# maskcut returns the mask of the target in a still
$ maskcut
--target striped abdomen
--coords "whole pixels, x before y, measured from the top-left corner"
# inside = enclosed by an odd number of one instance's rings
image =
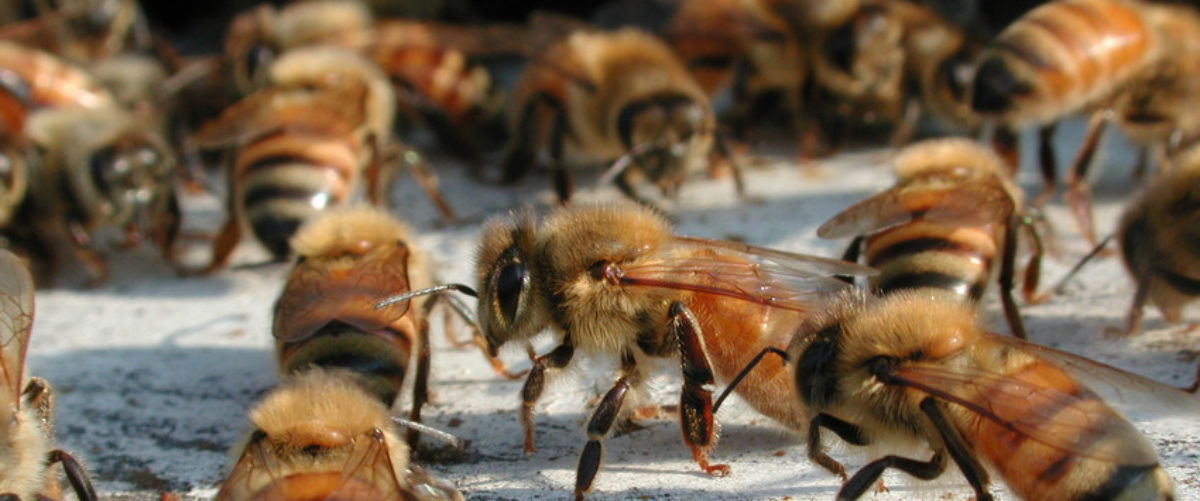
[[[877,293],[885,294],[893,291],[926,287],[946,289],[976,301],[981,297],[991,273],[991,266],[998,249],[998,236],[992,226],[955,227],[918,220],[868,236],[865,243],[866,263],[880,272],[872,281],[872,287]]]
[[[354,193],[362,167],[360,143],[352,138],[323,138],[284,134],[278,134],[265,137],[240,149],[235,162],[234,179],[240,212],[260,242],[280,261],[290,254],[288,241],[302,223],[325,208],[343,203]]]
[[[1108,95],[1154,59],[1155,36],[1137,4],[1118,0],[1059,0],[1034,9],[1007,28],[990,44],[981,58],[973,88],[972,106],[978,112],[1000,118],[1014,124],[1051,121]]]
[[[1040,359],[1032,358],[1004,377],[979,381],[980,400],[993,402],[990,406],[1004,423],[1022,423],[1072,448],[1049,446],[1045,440],[1014,432],[1007,427],[977,415],[957,414],[959,431],[995,469],[1019,498],[1031,501],[1064,501],[1092,499],[1165,500],[1173,498],[1171,480],[1158,464],[1154,450],[1131,424],[1118,415],[1097,396],[1054,365]],[[1032,394],[1028,392],[999,391],[992,386],[1017,384],[1012,379],[1026,382],[1031,386],[1056,390],[1074,398],[1053,398],[1054,392]],[[1006,398],[1022,399],[1012,404],[1000,401]]]
[[[331,322],[310,337],[292,342],[281,342],[277,348],[281,373],[294,374],[315,366],[327,369],[345,369],[355,373],[366,391],[377,397],[386,405],[391,405],[401,389],[414,348],[414,339],[412,334],[385,329],[376,333],[369,333],[336,320]]]
[[[471,63],[461,51],[429,46],[417,46],[401,48],[391,48],[376,53],[375,60],[390,78],[393,84],[407,92],[400,95],[402,102],[407,102],[419,111],[432,106],[452,121],[460,120],[472,114],[482,113],[492,94],[492,84],[490,76],[483,67]],[[427,101],[413,103],[412,98]]]

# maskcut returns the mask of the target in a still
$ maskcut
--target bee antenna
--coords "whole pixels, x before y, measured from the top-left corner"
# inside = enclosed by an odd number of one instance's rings
[[[421,423],[395,416],[389,418],[396,424],[407,429],[413,430],[424,435],[430,436],[443,441],[449,444],[459,451],[465,450],[466,446],[465,441],[450,433]]]
[[[769,354],[777,354],[785,363],[789,361],[789,357],[787,352],[778,348],[772,347],[767,347],[758,353],[738,374],[727,386],[719,396],[713,405],[711,413],[715,415],[724,401],[737,386],[748,374],[751,370],[755,368],[764,357]]]
[[[1109,235],[1101,241],[1085,256],[1050,290],[1050,294],[1060,294],[1066,285],[1083,267],[1087,263],[1102,252],[1107,245],[1115,238],[1116,233]]]
[[[464,284],[450,283],[409,292],[389,297],[380,301],[376,304],[375,309],[381,309],[391,305],[412,299],[420,296],[438,293],[449,290],[453,290],[472,297],[478,297],[477,292],[472,288]]]
[[[604,173],[597,182],[598,185],[606,185],[611,183],[631,165],[635,159],[647,153],[664,147],[663,141],[658,141],[646,142],[640,143],[631,148],[623,155],[616,160]]]

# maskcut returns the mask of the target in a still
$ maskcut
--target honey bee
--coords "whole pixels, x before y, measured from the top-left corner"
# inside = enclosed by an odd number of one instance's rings
[[[972,86],[971,99],[972,109],[999,125],[993,140],[1012,165],[1016,165],[1015,129],[1032,123],[1040,126],[1039,162],[1047,186],[1034,202],[1039,205],[1052,195],[1057,184],[1056,163],[1051,143],[1056,119],[1085,109],[1092,115],[1083,141],[1068,170],[1066,200],[1087,240],[1096,243],[1089,187],[1084,180],[1106,125],[1113,120],[1119,121],[1139,143],[1165,152],[1167,143],[1176,132],[1192,133],[1196,125],[1188,104],[1197,99],[1191,57],[1200,47],[1200,16],[1193,7],[1112,0],[1058,0],[1036,8],[1014,22],[982,51]]]
[[[554,350],[535,359],[522,390],[521,421],[525,432],[525,453],[533,452],[533,409],[542,395],[546,379],[571,363],[577,350],[593,356],[618,356],[621,366],[619,377],[594,410],[587,427],[588,440],[578,464],[575,492],[577,498],[590,489],[600,465],[603,439],[623,412],[627,397],[643,385],[649,366],[679,356],[684,380],[680,403],[682,435],[699,467],[711,475],[727,474],[728,466],[708,462],[717,434],[711,417],[711,386],[716,378],[727,380],[763,347],[783,347],[816,298],[848,286],[832,275],[865,275],[871,270],[854,264],[729,242],[673,235],[665,219],[639,204],[562,206],[539,224],[531,213],[517,213],[512,220],[497,218],[486,223],[476,265],[479,324],[492,355],[508,342],[526,342],[549,326],[561,339]],[[796,429],[801,429],[800,411],[777,398],[790,384],[778,362],[741,388],[741,395],[759,412]]]
[[[1193,300],[1200,292],[1200,263],[1196,257],[1196,229],[1191,226],[1200,198],[1200,147],[1193,146],[1177,155],[1174,168],[1152,180],[1148,186],[1129,203],[1118,225],[1117,234],[1124,263],[1136,283],[1136,290],[1123,333],[1129,335],[1139,331],[1145,304],[1151,301],[1169,323],[1180,321],[1182,307]]]
[[[111,94],[85,70],[45,52],[6,41],[0,41],[0,127],[15,134],[22,131],[28,114],[37,109],[51,107],[74,107],[93,108],[112,105],[114,100]]]
[[[949,290],[972,304],[978,303],[994,271],[997,254],[1001,256],[998,277],[1006,318],[1014,335],[1025,339],[1026,333],[1012,294],[1018,231],[1022,226],[1022,192],[1007,176],[1007,167],[1000,156],[969,139],[941,139],[921,142],[908,147],[896,154],[894,162],[898,179],[895,186],[847,208],[820,227],[817,233],[823,238],[855,237],[843,259],[857,262],[862,253],[866,264],[881,271],[871,282],[871,289],[882,294],[916,288],[935,287]],[[1025,276],[1024,291],[1027,299],[1034,297],[1041,254],[1040,241],[1032,230],[1035,250]]]
[[[846,479],[845,466],[825,453],[820,429],[832,431],[850,445],[887,444],[914,449],[913,442],[924,443],[934,452],[928,460],[892,455],[870,462],[844,482],[837,499],[858,500],[889,467],[923,480],[931,480],[943,474],[950,459],[959,468],[979,500],[990,500],[988,467],[1002,478],[1017,498],[1031,500],[1123,499],[1174,500],[1172,481],[1163,469],[1151,444],[1079,378],[1090,373],[1089,380],[1112,381],[1143,391],[1172,408],[1200,409],[1198,400],[1175,389],[1072,355],[982,330],[972,307],[945,290],[898,291],[875,299],[856,289],[835,296],[825,308],[815,311],[796,332],[786,352],[797,402],[810,421],[808,455],[816,464]]]
[[[175,267],[174,245],[182,218],[175,190],[175,160],[172,152],[160,135],[143,127],[133,115],[117,107],[99,108],[60,108],[37,111],[26,123],[25,134],[38,149],[37,183],[33,183],[31,219],[28,223],[43,242],[58,242],[65,236],[79,259],[90,274],[89,284],[96,284],[108,279],[109,271],[93,237],[98,227],[111,226],[122,232],[127,246],[136,246],[148,240],[157,246],[166,262]]]
[[[422,406],[427,402],[430,355],[428,334],[429,314],[441,296],[414,299],[415,305],[407,303],[383,309],[375,309],[377,299],[390,292],[428,287],[431,280],[425,256],[411,245],[410,232],[402,223],[380,210],[361,207],[324,212],[301,227],[292,240],[292,246],[300,256],[275,307],[273,330],[281,373],[292,374],[307,370],[312,366],[349,369],[357,374],[365,390],[390,407],[401,390],[410,363],[415,364],[412,405],[409,420],[419,423]],[[500,361],[490,358],[501,374],[508,375]],[[409,433],[409,443],[415,442],[416,433]]]
[[[629,197],[643,202],[631,183],[639,173],[671,196],[687,174],[701,168],[714,144],[714,120],[706,94],[665,44],[638,29],[627,28],[614,32],[578,31],[552,44],[535,60],[529,63],[513,94],[512,143],[503,164],[502,181],[514,181],[534,167],[541,146],[548,145],[557,196],[565,203],[574,191],[569,165],[616,161],[604,177],[613,179],[620,190]],[[741,175],[735,170],[735,180],[741,193]]]
[[[350,500],[463,500],[462,495],[452,486],[444,483],[409,462],[409,448],[398,436],[385,405],[359,386],[351,373],[311,369],[289,378],[261,400],[249,414],[254,429],[236,450],[237,459],[215,498],[219,501],[339,499]]]
[[[38,1],[32,2],[39,14],[35,18],[4,27],[0,32],[1,38],[46,50],[68,60],[83,64],[113,56],[126,51],[151,51],[155,49],[155,42],[144,13],[136,0],[62,0],[52,2]]]
[[[770,113],[772,107],[782,107],[786,112],[797,113],[801,106],[800,92],[807,76],[808,66],[804,60],[804,53],[784,22],[757,0],[690,0],[681,3],[665,29],[663,37],[679,55],[696,81],[712,100],[724,92],[731,92],[733,104],[727,115],[737,134],[742,136],[751,123]]]
[[[224,265],[240,239],[244,222],[278,262],[286,260],[290,253],[288,240],[302,223],[326,208],[348,202],[364,183],[369,199],[378,204],[386,199],[391,158],[405,163],[448,219],[454,215],[436,190],[436,183],[416,152],[390,141],[395,98],[385,77],[372,63],[353,52],[331,47],[309,47],[290,51],[272,65],[272,86],[240,100],[196,133],[196,143],[203,147],[236,146],[228,176],[229,192],[227,217],[213,245],[212,261],[202,272],[210,272]]]
[[[53,392],[47,381],[33,377],[23,386],[25,356],[31,334],[34,309],[34,286],[32,278],[20,259],[8,251],[0,248],[0,294],[3,298],[4,321],[0,323],[0,395],[0,407],[4,414],[0,428],[0,440],[5,446],[0,454],[0,497],[17,500],[62,499],[58,476],[48,470],[56,463],[60,463],[78,499],[88,501],[97,499],[89,478],[81,464],[68,452],[53,448],[52,412],[53,408]]]

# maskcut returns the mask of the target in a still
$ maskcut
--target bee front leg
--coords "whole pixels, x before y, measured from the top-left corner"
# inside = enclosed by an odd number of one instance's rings
[[[1087,183],[1086,178],[1088,170],[1093,162],[1100,138],[1112,115],[1110,109],[1094,114],[1089,124],[1082,146],[1073,161],[1067,177],[1066,202],[1071,209],[1080,230],[1090,245],[1096,245],[1098,241],[1095,234],[1091,188]]]
[[[583,494],[590,490],[601,463],[603,452],[602,439],[608,434],[621,411],[626,397],[639,378],[636,363],[632,356],[626,355],[622,362],[622,374],[601,400],[590,417],[587,428],[588,440],[579,460],[574,494],[577,500],[583,500]]]
[[[68,480],[76,494],[79,501],[96,501],[98,498],[88,475],[80,463],[72,456],[66,452],[58,449],[55,449],[48,454],[47,460],[48,464],[60,463],[62,465]]]
[[[994,151],[1004,160],[1009,167],[1009,171],[1010,177],[1014,177],[1019,168],[1020,164],[1018,150],[1018,137],[1015,131],[1010,127],[1004,124],[997,124],[992,137],[992,146]]]
[[[439,293],[432,296],[426,304],[427,316],[436,304],[445,303],[447,307],[445,311],[444,334],[448,342],[456,348],[462,348],[471,345],[477,346],[488,361],[496,374],[510,380],[518,380],[529,371],[511,372],[501,359],[488,353],[487,342],[472,314],[469,307],[452,295]],[[458,316],[468,327],[472,335],[471,341],[460,341],[454,338],[449,327],[449,319],[451,315]]]
[[[549,353],[535,359],[521,391],[522,405],[520,418],[524,431],[524,454],[531,454],[535,449],[533,443],[533,413],[534,407],[544,391],[547,368],[558,369],[565,367],[573,357],[574,348],[568,335],[562,344]]]
[[[1005,225],[1005,232],[1001,260],[1001,268],[999,274],[999,282],[1002,304],[1006,319],[1014,336],[1021,339],[1027,339],[1027,333],[1019,312],[1013,293],[1015,269],[1015,260],[1017,249],[1018,225],[1017,218],[1020,216],[1012,215]]]
[[[680,302],[675,302],[670,305],[669,318],[671,329],[677,339],[681,357],[681,363],[684,381],[680,402],[680,422],[684,441],[691,450],[694,460],[706,473],[716,476],[723,476],[729,474],[729,467],[724,464],[709,464],[708,456],[717,441],[717,434],[713,416],[712,403],[712,388],[715,383],[713,374],[700,334],[701,330],[697,320],[690,310]]]
[[[987,490],[988,476],[986,471],[975,458],[967,447],[960,433],[948,421],[934,398],[928,397],[921,402],[920,408],[930,419],[941,436],[946,449],[976,493],[976,501],[991,501],[992,497]],[[942,455],[939,450],[934,459]],[[914,473],[910,472],[919,478],[924,478]]]
[[[1056,126],[1053,122],[1039,128],[1038,137],[1039,168],[1043,179],[1043,187],[1041,191],[1032,203],[1036,208],[1045,204],[1053,195],[1057,187],[1057,161],[1054,150],[1054,134]]]
[[[417,333],[417,356],[412,393],[412,399],[409,420],[415,423],[421,423],[421,408],[429,401],[428,383],[430,368],[429,326],[428,315],[422,315]],[[406,441],[411,449],[416,452],[419,439],[419,434],[417,430],[409,428],[406,434]]]
[[[861,446],[868,445],[870,441],[858,426],[828,414],[821,413],[812,419],[809,426],[808,445],[808,458],[815,463],[830,472],[838,475],[845,481],[847,477],[844,466],[824,452],[821,441],[820,428],[826,428],[833,432],[844,441],[853,445]]]

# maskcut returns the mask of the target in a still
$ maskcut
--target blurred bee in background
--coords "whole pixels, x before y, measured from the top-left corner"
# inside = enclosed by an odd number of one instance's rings
[[[971,92],[972,109],[998,124],[994,138],[998,150],[1016,167],[1015,129],[1031,124],[1040,125],[1039,163],[1047,186],[1034,202],[1038,206],[1053,194],[1058,178],[1052,143],[1055,120],[1072,113],[1087,109],[1092,116],[1083,141],[1068,170],[1066,199],[1085,238],[1096,243],[1089,187],[1084,181],[1106,123],[1117,119],[1137,142],[1156,151],[1164,159],[1173,136],[1196,133],[1191,104],[1197,99],[1194,54],[1200,47],[1200,16],[1193,7],[1110,0],[1057,0],[1030,11],[1002,32],[981,54]]]
[[[561,202],[568,201],[574,189],[569,168],[575,165],[614,162],[603,178],[611,178],[626,196],[645,203],[632,184],[638,175],[656,184],[665,195],[673,195],[686,176],[703,167],[715,141],[715,121],[705,93],[666,44],[639,30],[627,28],[614,32],[578,31],[550,45],[536,60],[530,62],[517,85],[512,98],[512,143],[502,166],[502,181],[513,182],[538,165],[539,150],[548,146],[556,192]],[[739,193],[743,193],[741,176],[735,165],[734,176]]]
[[[1153,447],[1135,428],[1081,381],[1111,382],[1150,398],[1166,408],[1199,412],[1200,401],[1173,388],[1076,356],[982,330],[973,307],[946,290],[927,289],[919,291],[901,291],[874,299],[857,290],[843,292],[806,319],[783,354],[790,363],[796,405],[809,418],[808,456],[813,462],[846,479],[845,466],[825,453],[820,428],[832,431],[850,445],[892,445],[908,451],[928,446],[934,454],[927,460],[891,455],[872,461],[845,480],[837,499],[857,500],[891,467],[923,480],[939,478],[951,459],[962,473],[979,500],[990,500],[988,468],[1001,476],[1016,498],[1034,500],[1129,499],[1174,500],[1172,481],[1160,465]],[[742,374],[753,374],[749,365]]]
[[[213,245],[212,260],[202,272],[210,272],[224,265],[240,239],[245,223],[278,262],[286,260],[290,253],[288,241],[301,224],[324,209],[350,201],[365,183],[367,197],[376,204],[385,203],[394,161],[406,165],[448,220],[454,215],[436,188],[436,182],[418,153],[390,139],[395,107],[391,87],[377,67],[356,53],[332,47],[311,47],[290,51],[271,66],[272,86],[240,100],[196,133],[195,141],[202,147],[235,146],[227,174],[229,189],[227,216]]]
[[[237,459],[215,498],[219,501],[277,500],[294,501],[315,499],[416,501],[463,500],[462,495],[451,485],[439,480],[409,462],[409,448],[398,436],[386,406],[360,387],[354,375],[346,372],[311,369],[290,378],[263,398],[249,414],[254,430],[236,450]]]
[[[16,133],[23,130],[26,118],[34,110],[50,107],[71,107],[94,108],[114,105],[113,97],[93,76],[81,68],[43,51],[0,40],[0,124],[5,130]]]
[[[23,387],[25,358],[32,329],[34,310],[34,286],[32,278],[20,259],[8,251],[0,248],[0,311],[4,318],[0,325],[0,392],[0,442],[5,446],[0,452],[0,497],[29,501],[37,499],[60,500],[62,496],[59,477],[49,469],[57,463],[61,465],[78,499],[82,501],[93,501],[97,498],[87,474],[81,464],[66,451],[55,449],[52,429],[53,391],[45,380],[31,377]]]
[[[689,0],[681,3],[664,30],[663,37],[677,53],[695,80],[714,102],[723,93],[729,93],[733,103],[723,119],[731,124],[734,136],[744,140],[751,125],[778,116],[779,111],[791,115],[788,120],[795,120],[802,106],[800,93],[806,79],[808,67],[802,50],[784,22],[766,9],[760,0]]]
[[[305,224],[292,239],[292,246],[300,256],[275,307],[273,331],[281,373],[294,374],[316,366],[330,369],[339,368],[354,371],[366,391],[391,408],[399,393],[410,365],[415,365],[410,420],[419,423],[422,407],[428,399],[428,381],[430,365],[429,314],[442,296],[414,299],[414,306],[407,303],[382,309],[374,308],[379,298],[392,293],[430,286],[431,279],[425,256],[412,246],[410,232],[402,223],[377,208],[352,208],[324,212]],[[515,379],[496,358],[489,357],[499,373]],[[458,315],[469,318],[469,312],[454,309],[456,303],[447,302]],[[410,444],[415,444],[416,434],[410,430],[408,437]]]
[[[1024,223],[1022,191],[1007,178],[1007,166],[1000,157],[985,147],[967,139],[934,139],[915,144],[899,151],[893,160],[898,180],[894,187],[870,197],[846,209],[821,226],[816,233],[823,238],[855,237],[844,255],[844,260],[858,262],[861,256],[866,264],[881,271],[871,282],[870,289],[882,295],[902,290],[932,287],[949,290],[965,301],[977,305],[993,273],[997,274],[1005,315],[1013,334],[1023,339],[1027,334],[1012,294],[1019,228],[1028,228],[1035,250],[1025,270],[1023,291],[1027,300],[1033,299],[1040,273],[1041,243],[1031,224]],[[998,272],[994,265],[997,255],[1001,258]]]
[[[66,0],[44,1],[33,1],[38,16],[0,29],[0,38],[42,49],[74,62],[84,64],[116,55],[123,52],[151,52],[157,50],[156,41],[150,30],[148,22],[137,0]]]
[[[42,110],[31,116],[25,127],[25,134],[38,150],[39,162],[31,192],[33,205],[30,220],[25,222],[48,248],[66,237],[75,255],[89,272],[88,285],[98,284],[108,279],[109,271],[95,241],[97,229],[107,226],[115,227],[123,234],[125,246],[134,247],[145,241],[155,243],[167,264],[175,266],[174,243],[182,220],[174,185],[176,179],[174,155],[162,137],[142,127],[137,118],[120,108],[104,108],[62,108]]]
[[[575,491],[577,499],[591,488],[602,458],[602,441],[620,417],[626,420],[633,405],[625,402],[643,385],[648,369],[663,359],[679,357],[684,378],[680,403],[680,422],[684,439],[698,465],[710,475],[725,475],[729,467],[707,460],[716,440],[709,389],[716,378],[727,380],[764,347],[782,348],[817,298],[848,286],[832,275],[866,275],[871,270],[854,264],[723,241],[673,235],[665,219],[642,205],[563,206],[539,224],[529,212],[491,220],[485,226],[475,272],[479,294],[478,320],[492,355],[508,342],[527,342],[549,326],[560,338],[558,347],[535,359],[522,391],[521,421],[525,432],[525,453],[533,452],[533,414],[548,377],[571,364],[577,349],[591,356],[617,356],[621,373],[591,415],[587,428],[588,440],[578,464]],[[759,373],[739,392],[756,410],[792,428],[803,429],[800,410],[779,398],[790,386],[781,363]]]

